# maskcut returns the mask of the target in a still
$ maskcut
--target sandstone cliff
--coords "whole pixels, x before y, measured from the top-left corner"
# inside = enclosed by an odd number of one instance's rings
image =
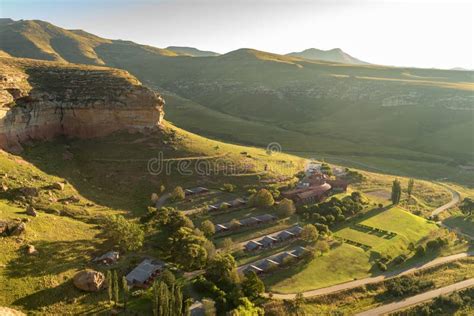
[[[102,136],[119,130],[142,131],[157,127],[161,122],[164,113],[163,109],[164,101],[161,96],[141,85],[137,79],[125,71],[106,67],[76,65],[65,63],[40,61],[5,57],[0,57],[0,148],[12,150],[19,149],[21,143],[28,140],[49,139],[59,135],[78,137],[91,137]]]

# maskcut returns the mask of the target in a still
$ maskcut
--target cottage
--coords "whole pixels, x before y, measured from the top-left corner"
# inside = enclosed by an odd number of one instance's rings
[[[243,199],[238,198],[234,200],[233,199],[230,203],[232,208],[233,207],[234,208],[243,206],[247,204],[247,203],[248,202]]]
[[[277,262],[281,265],[281,264],[285,264],[288,260],[295,259],[298,257],[294,255],[294,254],[288,251],[281,253],[273,257],[273,260]]]
[[[165,265],[163,262],[156,260],[146,259],[143,261],[128,274],[126,275],[126,279],[129,286],[133,287],[137,287],[146,288],[150,286],[158,275],[163,269]]]
[[[262,215],[261,215],[254,217],[260,223],[269,223],[277,220],[277,217],[274,216],[270,214],[264,214]]]
[[[218,224],[216,225],[215,226],[215,232],[218,233],[222,232],[230,230],[229,229],[229,227],[223,224]]]
[[[266,236],[259,240],[260,241],[258,242],[262,244],[263,248],[267,248],[273,246],[277,241],[278,243],[278,239],[275,238],[271,236]]]
[[[303,230],[303,228],[301,226],[297,225],[298,226],[294,226],[286,230],[289,232],[295,235],[295,236],[300,235]]]
[[[296,257],[299,258],[305,254],[309,252],[309,250],[307,248],[300,246],[290,252]]]
[[[185,196],[187,197],[189,196],[200,195],[204,194],[209,193],[209,189],[202,187],[195,187],[197,188],[185,189]]]
[[[286,230],[281,232],[276,235],[276,238],[281,242],[288,240],[289,240],[296,237],[295,234],[292,233]]]
[[[244,274],[252,271],[256,273],[256,274],[260,274],[264,272],[264,270],[263,270],[259,267],[255,265],[250,265],[244,270]]]
[[[110,251],[100,256],[95,258],[93,261],[94,262],[100,263],[108,265],[113,264],[117,262],[119,258],[119,253],[115,251]]]
[[[271,271],[279,266],[279,263],[273,260],[273,259],[268,258],[259,262],[256,266],[265,272]]]
[[[241,226],[247,227],[254,226],[260,224],[260,220],[258,218],[254,217],[250,217],[239,220]]]
[[[219,210],[219,206],[217,205],[209,205],[207,210],[210,211],[215,211]]]
[[[263,245],[259,242],[258,241],[254,241],[252,240],[247,243],[244,248],[245,248],[246,251],[253,251],[262,248]]]

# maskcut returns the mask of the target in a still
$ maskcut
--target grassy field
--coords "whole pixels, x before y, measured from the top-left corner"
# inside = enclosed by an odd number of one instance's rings
[[[271,291],[282,293],[293,293],[328,286],[369,276],[373,273],[371,269],[374,261],[380,254],[387,254],[393,257],[406,252],[409,242],[416,243],[434,231],[438,229],[436,225],[401,209],[394,207],[361,221],[362,224],[388,230],[398,234],[393,238],[389,239],[362,232],[349,227],[344,228],[335,232],[335,236],[342,237],[368,245],[373,247],[369,251],[344,243],[340,246],[330,250],[328,254],[316,258],[306,265],[298,265],[264,278],[265,282]]]

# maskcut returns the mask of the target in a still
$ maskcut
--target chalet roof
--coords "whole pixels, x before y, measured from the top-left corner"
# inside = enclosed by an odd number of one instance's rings
[[[228,226],[223,224],[216,224],[215,226],[215,230],[217,231],[221,231],[229,229],[228,228]]]
[[[202,187],[197,187],[193,188],[185,189],[185,193],[188,194],[195,194],[207,192],[210,191],[206,188]]]
[[[144,283],[157,271],[162,269],[165,265],[163,262],[149,259],[145,259],[126,276],[126,279],[129,284],[138,283]]]
[[[284,231],[283,231],[277,234],[276,237],[281,240],[285,240],[291,238],[295,236],[295,234],[286,230]]]
[[[296,248],[291,251],[291,253],[297,257],[299,257],[305,253],[309,250],[304,247],[300,246]]]
[[[268,258],[261,261],[256,264],[257,267],[264,271],[268,270],[274,266],[278,266],[279,264],[279,263],[271,259]]]
[[[298,226],[294,226],[286,230],[286,231],[291,233],[295,235],[298,235],[302,232],[303,228],[301,226],[297,225]]]
[[[249,218],[244,218],[239,220],[240,224],[244,226],[252,225],[257,224],[261,221],[256,217],[247,217]]]
[[[114,262],[118,260],[119,258],[119,252],[114,251],[110,251],[100,256],[95,258],[93,261],[96,262],[100,262],[105,260],[109,260]]]
[[[250,241],[245,245],[245,248],[248,250],[252,250],[260,247],[263,245],[260,242],[256,241],[252,241],[254,240]]]
[[[296,256],[292,253],[288,251],[281,253],[273,257],[273,260],[279,263],[280,264],[282,264],[286,258],[290,257],[292,258],[294,258],[298,257]]]
[[[257,216],[253,217],[255,218],[259,221],[263,222],[267,222],[272,221],[276,219],[276,217],[270,214],[264,214],[262,215]]]

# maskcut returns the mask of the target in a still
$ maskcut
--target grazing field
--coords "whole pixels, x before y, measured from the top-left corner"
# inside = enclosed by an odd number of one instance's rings
[[[370,254],[357,247],[343,243],[342,245],[332,249],[326,254],[322,256],[318,256],[310,262],[306,264],[300,263],[287,269],[276,271],[274,274],[264,277],[264,281],[267,286],[267,290],[271,292],[282,293],[292,293],[314,289],[328,286],[349,281],[367,276],[371,267],[369,262]]]
[[[361,224],[397,233],[395,237],[389,238],[385,235],[379,236],[367,233],[351,227],[344,228],[335,232],[335,236],[358,242],[373,247],[365,252],[362,248],[345,243],[330,250],[327,254],[317,257],[306,265],[302,264],[280,271],[263,279],[271,292],[286,293],[292,293],[324,287],[368,276],[372,274],[371,270],[374,260],[382,254],[394,257],[407,251],[409,243],[416,243],[439,228],[434,224],[429,222],[425,219],[414,215],[397,207],[393,207],[360,222]]]

